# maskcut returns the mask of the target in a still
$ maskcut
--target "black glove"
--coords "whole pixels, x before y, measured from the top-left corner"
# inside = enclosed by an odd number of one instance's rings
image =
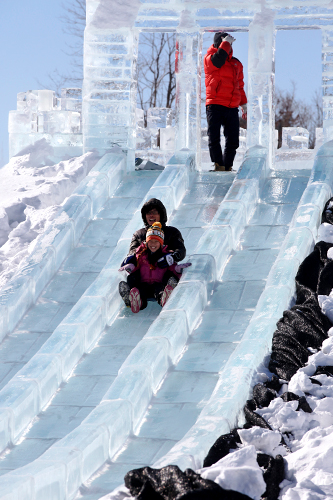
[[[175,262],[177,262],[181,260],[182,260],[179,251],[177,251],[177,250],[173,252],[172,255]]]
[[[163,258],[158,259],[157,264],[158,267],[162,269],[172,265],[174,263],[174,259],[172,255],[173,254],[167,254],[162,257]]]

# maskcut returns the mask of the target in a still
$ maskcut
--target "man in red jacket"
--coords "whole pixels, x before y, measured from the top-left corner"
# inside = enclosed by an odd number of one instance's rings
[[[243,118],[246,118],[246,107],[247,99],[244,90],[244,84],[243,67],[241,63],[237,58],[233,57],[232,44],[236,39],[226,32],[217,32],[214,37],[214,44],[210,46],[204,59],[205,78],[206,90],[206,110],[208,126],[207,132],[210,155],[215,171],[231,171],[236,151],[239,146],[239,124],[238,107],[242,106]],[[225,148],[223,155],[220,142],[220,134],[221,126],[223,126],[225,139]]]

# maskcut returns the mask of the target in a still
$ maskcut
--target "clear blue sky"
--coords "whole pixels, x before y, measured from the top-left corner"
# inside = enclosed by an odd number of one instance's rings
[[[7,126],[9,110],[16,110],[16,97],[18,92],[39,88],[37,81],[44,82],[48,81],[47,75],[57,68],[65,73],[69,68],[69,59],[64,53],[69,38],[62,33],[62,24],[59,18],[63,13],[62,0],[3,0],[0,6],[0,67],[1,71],[0,92],[0,166],[8,162],[8,137]]]
[[[70,60],[64,53],[66,49],[66,43],[70,42],[69,37],[62,33],[62,24],[58,17],[64,13],[61,0],[8,0],[2,2],[0,22],[0,57],[1,71],[0,94],[0,167],[8,161],[8,134],[7,130],[8,112],[16,108],[16,94],[20,92],[39,87],[37,81],[48,82],[47,74],[57,68],[64,73],[70,71]],[[282,89],[291,89],[291,80],[295,80],[297,91],[297,96],[309,102],[315,90],[320,88],[321,82],[321,35],[319,29],[309,31],[286,31],[278,32],[276,46],[276,86]],[[247,64],[247,33],[237,33],[234,48],[234,54],[242,61],[246,72]]]

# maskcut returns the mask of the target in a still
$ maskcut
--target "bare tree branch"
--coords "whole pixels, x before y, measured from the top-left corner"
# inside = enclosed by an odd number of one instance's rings
[[[295,82],[292,82],[292,91],[282,91],[278,89],[276,90],[275,101],[276,106],[275,113],[275,127],[278,131],[278,148],[282,147],[282,127],[301,127],[306,128],[309,132],[309,148],[314,148],[315,144],[315,129],[322,126],[322,100],[321,93],[317,90],[312,99],[312,104],[308,104],[303,101],[296,98],[296,86]]]
[[[138,104],[145,112],[145,123],[146,121],[146,114],[149,107],[171,107],[175,99],[175,90],[176,86],[175,73],[175,35],[170,33],[146,33],[141,35],[139,56],[138,61]]]
[[[72,69],[70,73],[64,73],[57,69],[48,74],[48,79],[45,83],[37,82],[43,88],[52,88],[60,96],[61,88],[70,86],[77,87],[82,87],[83,73],[83,37],[86,21],[86,0],[70,0],[62,4],[65,14],[59,17],[63,24],[63,33],[69,36],[72,42],[67,45],[67,50],[63,52],[70,58],[70,64]]]

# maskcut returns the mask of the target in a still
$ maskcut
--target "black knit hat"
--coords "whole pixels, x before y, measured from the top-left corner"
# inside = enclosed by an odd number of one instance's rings
[[[214,47],[218,49],[222,41],[225,37],[229,35],[227,32],[216,32],[214,36]]]

